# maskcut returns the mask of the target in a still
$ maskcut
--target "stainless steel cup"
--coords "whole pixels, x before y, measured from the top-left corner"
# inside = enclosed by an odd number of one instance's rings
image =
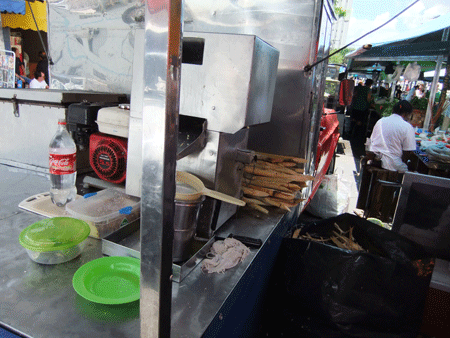
[[[173,253],[173,262],[180,262],[188,259],[192,250],[192,244],[196,230],[199,212],[205,196],[201,196],[198,200],[192,201],[175,201],[174,228]]]

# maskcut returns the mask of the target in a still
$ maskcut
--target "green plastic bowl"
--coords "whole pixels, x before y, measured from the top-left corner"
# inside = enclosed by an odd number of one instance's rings
[[[103,257],[89,262],[80,267],[73,276],[73,286],[75,290],[79,295],[88,300],[96,303],[107,304],[121,304],[133,302],[140,298],[140,260],[130,257],[113,256],[109,257]]]
[[[26,250],[30,258],[34,261],[41,264],[57,264],[69,261],[78,256],[83,250],[86,238],[89,236],[90,230],[89,225],[85,222],[81,220],[69,217],[56,217],[41,220],[29,226],[22,231],[19,236],[19,242]]]

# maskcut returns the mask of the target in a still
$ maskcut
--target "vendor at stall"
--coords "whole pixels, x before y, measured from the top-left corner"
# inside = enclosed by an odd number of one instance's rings
[[[415,134],[414,129],[409,122],[412,116],[412,106],[407,100],[402,100],[393,106],[393,115],[381,118],[375,125],[370,140],[370,147],[367,155],[369,160],[375,163],[381,161],[381,168],[402,173],[408,170],[407,162],[413,157],[413,153],[416,149]]]

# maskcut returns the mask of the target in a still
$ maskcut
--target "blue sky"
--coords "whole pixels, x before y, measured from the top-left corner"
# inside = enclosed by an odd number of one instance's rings
[[[380,43],[394,40],[406,31],[411,30],[428,21],[440,15],[444,15],[450,13],[450,0],[420,0],[419,2],[388,24],[377,31],[369,35],[350,47],[357,48],[368,43]],[[347,43],[349,43],[387,21],[408,6],[414,2],[414,0],[353,0],[353,8],[351,12],[349,29],[347,37]]]

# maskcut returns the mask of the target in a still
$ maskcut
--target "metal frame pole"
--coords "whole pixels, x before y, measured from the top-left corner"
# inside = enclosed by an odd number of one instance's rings
[[[181,66],[182,0],[146,0],[144,51],[144,86],[142,152],[141,237],[141,286],[140,317],[141,337],[170,337],[172,288],[172,258],[176,160]]]

